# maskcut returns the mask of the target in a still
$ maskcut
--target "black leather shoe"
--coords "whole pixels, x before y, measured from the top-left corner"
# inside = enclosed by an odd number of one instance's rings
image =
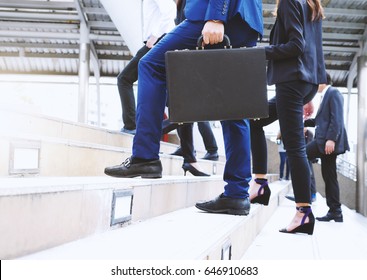
[[[140,176],[143,178],[162,178],[162,167],[160,159],[147,162],[139,163],[132,163],[131,158],[127,158],[122,164],[105,168],[104,173],[109,176],[125,178],[131,178]]]
[[[166,134],[172,131],[173,130],[178,129],[176,128],[180,125],[177,123],[171,123],[169,119],[165,119],[164,121],[163,119],[162,128],[162,134]]]
[[[207,152],[202,159],[207,160],[217,161],[219,158],[219,156],[217,152]]]
[[[316,220],[320,221],[327,222],[334,220],[336,222],[343,222],[343,216],[341,212],[328,212],[325,216],[321,217],[316,217]]]
[[[181,147],[179,147],[176,149],[177,150],[170,154],[172,155],[179,156],[183,156],[183,155]]]
[[[226,197],[222,194],[215,199],[205,202],[198,202],[195,206],[199,209],[211,213],[219,213],[235,215],[248,215],[250,210],[250,202],[248,198],[234,198]]]

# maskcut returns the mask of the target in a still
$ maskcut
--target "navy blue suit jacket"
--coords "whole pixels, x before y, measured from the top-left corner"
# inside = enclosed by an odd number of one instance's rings
[[[318,148],[321,153],[325,154],[325,144],[327,140],[333,140],[335,143],[335,147],[334,154],[340,154],[345,153],[345,151],[349,150],[349,147],[347,135],[344,125],[343,103],[344,103],[343,97],[339,90],[330,86],[326,91],[321,103],[318,111],[314,119],[310,119],[305,121],[305,126],[316,126],[315,134],[315,138],[314,138],[317,143]]]
[[[248,23],[251,28],[255,30],[261,35],[263,34],[262,2],[261,0],[187,0],[185,8],[185,15],[188,20],[195,21],[220,20],[225,23],[236,15],[239,14],[244,21]]]
[[[265,47],[266,57],[268,60],[268,85],[279,83],[300,80],[308,82],[316,85],[326,83],[326,76],[324,60],[322,48],[322,20],[311,21],[306,0],[282,0],[278,7],[277,14],[277,18],[270,35],[270,46]]]

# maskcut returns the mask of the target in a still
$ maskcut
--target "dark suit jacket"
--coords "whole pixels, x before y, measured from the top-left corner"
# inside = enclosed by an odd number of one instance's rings
[[[268,60],[268,85],[279,83],[300,80],[308,82],[316,85],[326,83],[326,76],[322,46],[322,20],[309,21],[309,9],[305,0],[281,0],[277,12],[277,18],[270,35],[270,46],[265,47],[266,57]]]
[[[255,30],[261,35],[263,34],[262,0],[193,0],[186,0],[185,15],[188,20],[196,21],[219,20],[226,22],[230,19],[234,17],[235,15],[240,14],[243,20],[248,23],[251,28]]]
[[[347,135],[344,125],[343,102],[343,97],[341,93],[336,88],[330,87],[326,91],[318,111],[314,119],[309,119],[305,121],[305,126],[315,126],[315,140],[317,144],[319,151],[324,154],[325,152],[325,144],[327,140],[333,140],[335,143],[335,147],[334,154],[340,154],[345,153],[345,151],[349,150],[349,147]]]

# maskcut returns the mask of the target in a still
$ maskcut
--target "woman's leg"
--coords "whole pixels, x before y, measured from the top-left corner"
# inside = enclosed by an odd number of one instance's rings
[[[209,153],[216,153],[218,150],[218,148],[215,137],[210,124],[208,121],[204,121],[206,122],[197,122],[198,128],[203,140],[205,148]]]
[[[253,165],[252,169],[252,173],[256,175],[257,174],[264,178],[267,173],[267,145],[265,135],[263,128],[264,127],[272,123],[278,119],[277,113],[276,102],[275,96],[268,101],[269,114],[269,118],[258,119],[254,119],[250,120],[251,138],[252,165]]]
[[[250,196],[250,200],[252,200],[260,195],[264,194],[264,189],[260,189],[266,185],[267,185],[267,180],[266,178],[268,166],[267,161],[267,145],[265,135],[263,128],[264,127],[272,123],[278,119],[277,113],[276,102],[275,96],[268,101],[269,118],[250,120],[251,140],[252,164],[252,172],[255,179],[251,181],[250,189],[249,192]]]
[[[183,155],[184,161],[184,163],[193,163],[197,162],[195,155],[195,152],[193,142],[193,123],[186,123],[182,125],[177,128],[180,139],[180,144]]]
[[[309,102],[313,97],[317,90],[317,85],[314,85],[300,81],[293,82],[283,83],[276,85],[276,102],[278,110],[278,114],[281,133],[283,138],[285,148],[289,162],[293,188],[296,204],[298,210],[288,227],[280,231],[288,232],[300,226],[305,216],[306,218],[305,222],[315,222],[310,220],[312,213],[310,209],[311,198],[310,187],[310,173],[306,151],[306,146],[304,138],[303,115],[303,105]]]

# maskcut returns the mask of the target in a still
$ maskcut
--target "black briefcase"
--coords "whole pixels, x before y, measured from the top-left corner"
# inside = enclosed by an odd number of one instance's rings
[[[266,77],[266,67],[265,50],[261,48],[243,48],[231,49],[228,37],[225,36],[227,48],[223,49],[205,49],[170,51],[165,53],[167,82],[169,118],[171,122],[190,122],[216,120],[234,120],[248,118],[259,118],[268,117],[268,111]],[[201,46],[202,38],[198,38],[198,46]]]

